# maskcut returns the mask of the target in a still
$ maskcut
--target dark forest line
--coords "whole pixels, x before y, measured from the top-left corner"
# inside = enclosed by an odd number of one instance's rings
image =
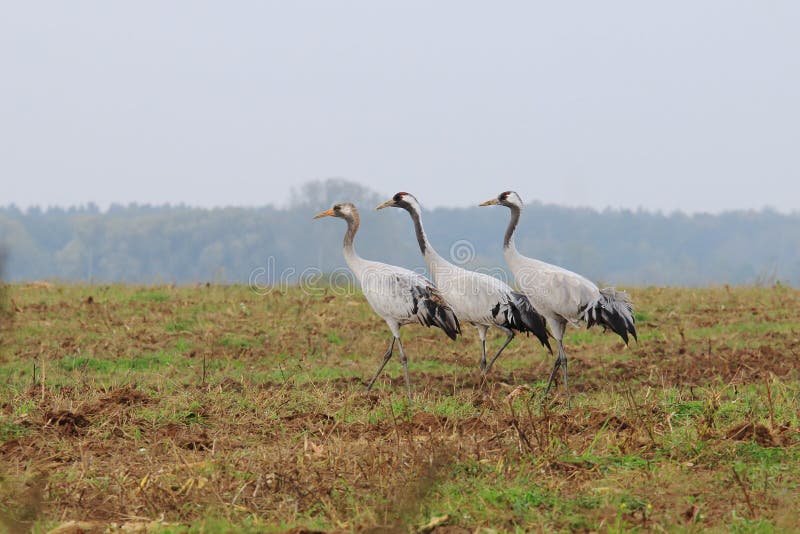
[[[414,268],[423,266],[408,215],[395,209],[376,213],[373,208],[386,198],[355,183],[335,179],[307,184],[294,194],[289,207],[231,208],[206,209],[182,206],[116,205],[103,212],[96,207],[35,209],[0,208],[0,244],[7,256],[6,279],[14,281],[49,279],[74,282],[189,283],[210,281],[246,283],[257,274],[260,283],[284,278],[293,282],[306,270],[329,272],[344,265],[340,247],[345,223],[334,220],[311,220],[312,215],[335,201],[353,201],[361,210],[362,226],[355,245],[364,257]],[[603,284],[630,285],[800,284],[800,216],[768,210],[695,215],[653,213],[642,211],[571,208],[528,202],[516,237],[521,253],[573,269]],[[504,208],[428,209],[423,216],[431,242],[445,258],[458,246],[468,268],[504,268],[501,243],[509,212]]]

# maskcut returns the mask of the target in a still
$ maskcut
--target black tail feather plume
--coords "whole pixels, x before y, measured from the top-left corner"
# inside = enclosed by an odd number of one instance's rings
[[[629,340],[628,334],[632,335],[634,339],[638,342],[632,305],[626,292],[618,291],[613,288],[605,288],[600,290],[600,297],[587,306],[584,317],[587,323],[587,329],[595,324],[599,324],[605,328],[609,328],[617,334],[628,344]]]
[[[552,348],[549,342],[545,319],[537,312],[526,295],[516,292],[512,292],[510,301],[506,313],[506,320],[504,326],[520,332],[532,333],[538,338],[542,345],[546,347],[552,354]]]
[[[435,288],[431,287],[416,287],[413,293],[415,311],[420,323],[427,327],[436,326],[440,328],[454,341],[461,332],[460,325],[457,316]]]

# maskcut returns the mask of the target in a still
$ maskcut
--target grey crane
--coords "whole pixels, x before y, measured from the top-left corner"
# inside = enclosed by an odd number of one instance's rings
[[[516,192],[506,190],[497,197],[484,202],[479,206],[501,205],[511,209],[511,219],[504,236],[504,254],[506,262],[520,288],[545,318],[557,343],[558,354],[548,381],[545,396],[549,393],[559,367],[563,368],[565,392],[568,399],[567,357],[562,342],[567,323],[578,324],[581,320],[589,327],[598,324],[615,332],[628,344],[628,334],[637,339],[632,304],[627,293],[610,288],[600,289],[585,277],[555,265],[524,256],[517,251],[514,240],[514,233],[518,224],[524,203]]]
[[[334,204],[330,209],[314,215],[314,219],[331,216],[346,220],[347,228],[343,242],[343,253],[346,262],[360,284],[364,295],[375,312],[385,320],[391,331],[393,336],[380,366],[368,384],[366,390],[370,390],[392,355],[396,342],[400,351],[409,401],[412,402],[407,357],[400,339],[400,329],[402,325],[417,323],[427,326],[435,326],[440,328],[453,340],[460,332],[460,326],[456,315],[432,282],[422,276],[407,269],[361,258],[355,251],[354,240],[360,221],[358,211],[353,203],[346,202]]]

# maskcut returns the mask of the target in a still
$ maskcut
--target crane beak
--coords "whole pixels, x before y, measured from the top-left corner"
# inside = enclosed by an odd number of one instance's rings
[[[478,205],[481,206],[487,206],[500,204],[496,197],[492,199],[488,200]]]
[[[324,217],[332,216],[335,214],[334,213],[333,209],[329,209],[314,215],[313,219],[323,218]]]
[[[391,199],[374,208],[377,210],[380,210],[386,208],[386,207],[390,207],[395,205],[395,203],[394,199]]]

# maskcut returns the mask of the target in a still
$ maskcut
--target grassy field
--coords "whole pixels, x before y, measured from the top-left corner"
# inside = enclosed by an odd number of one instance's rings
[[[688,531],[781,532],[800,531],[800,292],[789,288],[634,289],[640,342],[627,349],[614,334],[572,329],[568,335],[572,399],[568,408],[559,389],[550,406],[539,402],[553,358],[532,338],[517,337],[483,384],[478,376],[479,344],[473,328],[454,343],[437,330],[413,326],[404,329],[416,404],[407,406],[399,358],[392,361],[371,394],[363,390],[389,342],[389,331],[360,296],[290,291],[259,296],[245,287],[36,286],[10,285],[5,305],[0,362],[0,530],[44,532],[70,521],[84,521],[66,532],[101,531],[109,525],[160,532],[307,531],[489,532],[494,531]],[[495,333],[490,346],[498,347],[503,337]]]

